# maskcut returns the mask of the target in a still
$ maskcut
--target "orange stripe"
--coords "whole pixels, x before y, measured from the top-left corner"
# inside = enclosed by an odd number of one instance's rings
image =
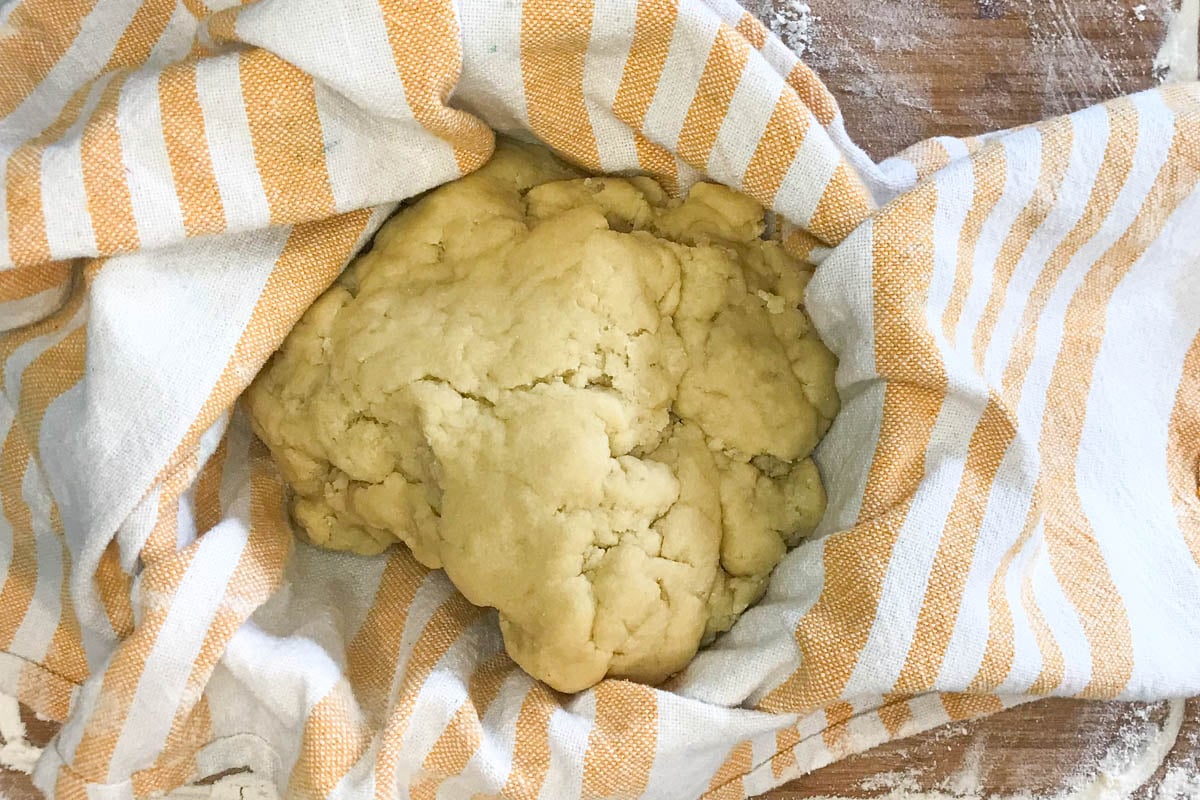
[[[197,534],[203,534],[213,527],[224,517],[220,497],[220,492],[228,450],[228,433],[220,441],[217,447],[203,467],[196,481],[194,495],[195,519]]]
[[[989,636],[980,668],[968,687],[972,691],[985,691],[997,688],[1009,675],[1015,655],[1012,614],[1008,605],[1005,578],[1017,553],[1025,547],[1035,528],[1036,519],[1030,514],[1026,520],[1023,530],[1001,559],[989,587]],[[1032,587],[1032,570],[1036,562],[1031,558],[1021,575],[1020,592],[1021,605],[1031,626],[1042,660],[1041,672],[1029,690],[1038,695],[1049,691],[1060,683],[1064,673],[1064,663],[1062,653],[1034,597]],[[1035,485],[1031,507],[1041,508],[1041,493]]]
[[[1160,232],[1179,202],[1193,190],[1200,173],[1200,125],[1194,116],[1178,116],[1166,161],[1135,219],[1120,238],[1090,268],[1069,306],[1063,330],[1081,333],[1065,338],[1055,363],[1047,399],[1040,450],[1042,477],[1054,502],[1045,509],[1046,543],[1051,565],[1068,599],[1077,610],[1080,622],[1091,645],[1092,677],[1080,695],[1087,697],[1113,697],[1127,686],[1133,667],[1133,647],[1128,617],[1121,597],[1109,573],[1078,494],[1078,456],[1085,418],[1080,410],[1086,407],[1104,330],[1107,309],[1117,285]],[[1116,119],[1113,137],[1134,146],[1137,128],[1136,112]]]
[[[406,731],[421,688],[436,665],[454,643],[479,616],[483,610],[471,604],[460,594],[455,593],[434,612],[418,637],[404,670],[397,696],[388,713],[388,720],[379,745],[375,771],[377,793],[389,797],[396,782],[395,771]]]
[[[744,12],[736,25],[736,29],[756,50],[763,50],[767,40],[767,29],[758,19],[748,12]]]
[[[956,721],[968,719],[995,713],[1004,709],[999,698],[994,695],[984,695],[961,693],[942,693],[940,697],[942,704],[951,720]]]
[[[1031,694],[1047,694],[1060,685],[1065,673],[1065,661],[1062,651],[1054,637],[1036,600],[1033,590],[1032,571],[1034,563],[1031,561],[1021,577],[1020,594],[1022,606],[1031,624],[1042,658],[1042,666],[1038,676],[1030,688]]]
[[[81,629],[74,611],[73,599],[70,590],[70,575],[71,567],[69,554],[64,543],[61,552],[61,580],[59,596],[60,608],[60,616],[42,663],[47,670],[76,684],[82,683],[90,674],[86,655],[83,648]],[[60,524],[55,530],[61,541],[62,529]]]
[[[1088,201],[1079,220],[1047,260],[1031,292],[1018,327],[1019,335],[1012,348],[1002,381],[1002,392],[1005,397],[1018,399],[1034,355],[1037,336],[1037,322],[1045,308],[1053,289],[1076,254],[1099,230],[1111,212],[1118,196],[1114,188],[1124,185],[1129,175],[1136,143],[1136,128],[1128,140],[1110,133],[1103,159]],[[1110,128],[1117,123],[1118,115],[1131,111],[1128,100],[1119,100],[1104,106],[1109,118]]]
[[[880,719],[887,730],[890,738],[898,737],[903,727],[913,719],[913,713],[907,695],[889,694],[883,697],[882,704],[878,711]]]
[[[924,332],[925,303],[933,267],[933,220],[937,199],[935,185],[924,185],[896,200],[873,224],[873,263],[893,265],[886,271],[874,271],[875,367],[886,382],[880,434],[872,460],[858,520],[853,529],[832,535],[826,540],[823,558],[825,581],[817,602],[801,619],[795,634],[801,653],[801,667],[759,703],[763,710],[802,712],[814,709],[838,698],[850,677],[869,635],[890,557],[915,492],[925,473],[925,454],[946,390],[946,375],[933,337]]]
[[[508,800],[537,800],[550,765],[550,753],[548,737],[548,728],[550,717],[558,706],[557,698],[539,681],[528,692],[521,706],[515,728],[515,741],[510,772],[499,796]]]
[[[250,532],[201,647],[195,658],[184,695],[184,702],[177,708],[171,729],[163,746],[163,753],[178,752],[187,745],[186,735],[198,710],[185,699],[199,696],[229,641],[253,611],[263,604],[280,586],[286,561],[291,551],[293,539],[284,504],[283,486],[265,445],[259,439],[252,439],[250,447]]]
[[[856,173],[843,161],[836,168],[820,199],[807,227],[812,234],[829,244],[838,244],[870,214],[871,204],[867,192]]]
[[[822,738],[826,746],[836,758],[847,753],[850,745],[847,724],[854,716],[854,708],[847,702],[836,702],[828,705],[825,709],[826,726],[822,732]]]
[[[465,703],[457,710],[422,764],[422,771],[409,788],[409,797],[413,800],[436,800],[437,790],[447,776],[460,774],[479,747],[481,739],[481,726],[470,703]]]
[[[974,360],[978,369],[982,370],[984,356],[1005,301],[1008,289],[1018,264],[1030,245],[1034,235],[1055,206],[1069,165],[1074,139],[1074,131],[1070,119],[1059,119],[1039,130],[1041,142],[1041,161],[1039,178],[1032,196],[1015,220],[994,262],[991,292],[974,334],[973,345]]]
[[[461,75],[462,57],[457,20],[452,0],[431,0],[421,3],[419,14],[405,0],[379,0],[398,72],[405,90],[405,97],[414,117],[426,130],[451,144],[460,171],[465,174],[479,167],[489,159],[494,147],[494,136],[490,128],[469,113],[449,108],[446,103]],[[565,18],[572,19],[578,12],[573,6]],[[564,143],[554,142],[556,147]]]
[[[163,753],[152,766],[133,773],[131,780],[134,796],[142,798],[153,793],[170,791],[188,782],[201,773],[196,756],[201,748],[212,740],[211,711],[206,697],[201,696],[194,713],[189,719],[188,729],[184,732],[186,743],[179,753]]]
[[[80,327],[38,355],[23,372],[16,416],[0,454],[0,497],[5,515],[12,529],[13,545],[10,570],[0,593],[0,649],[8,649],[32,602],[37,581],[38,563],[32,515],[23,497],[22,486],[32,458],[36,456],[42,419],[49,404],[82,378],[86,343],[86,328]],[[53,663],[52,671],[65,677],[78,674],[82,649],[72,646],[70,631],[55,630],[47,658]],[[59,623],[68,625],[73,618],[72,606],[68,597]],[[69,560],[64,556],[64,572],[69,568]]]
[[[94,85],[90,83],[80,88],[68,101],[56,121],[38,136],[21,145],[8,159],[6,178],[6,204],[9,216],[10,256],[15,264],[38,264],[52,258],[46,233],[41,182],[41,164],[46,145],[60,138],[77,120]]]
[[[407,620],[408,611],[428,570],[415,562],[408,552],[397,550],[387,561],[367,617],[347,649],[347,678],[359,695],[361,703],[371,717],[372,725],[381,726],[384,720],[395,666],[399,658],[401,639]]]
[[[120,91],[130,73],[120,73],[110,81],[101,94],[98,105],[84,128],[80,147],[84,187],[87,197],[87,210],[92,222],[97,249],[103,255],[136,249],[140,244],[127,182],[117,123],[117,114]]]
[[[797,228],[790,232],[784,241],[784,249],[795,258],[810,264],[813,262],[810,257],[814,249],[823,246],[823,243],[801,228]]]
[[[1001,558],[989,585],[988,596],[988,637],[983,658],[976,674],[968,686],[969,691],[984,691],[998,687],[1009,676],[1015,656],[1014,628],[1011,610],[1008,603],[1005,579],[1018,552],[1028,539],[1030,532],[1028,529],[1022,531]],[[1039,642],[1039,649],[1045,652],[1047,646],[1057,648],[1052,639],[1046,643]],[[961,484],[959,491],[961,496],[965,488]]]
[[[1013,430],[1014,424],[1005,408],[993,403],[988,403],[971,439],[959,488],[942,531],[914,632],[905,662],[894,687],[897,692],[914,692],[926,690],[934,684],[942,667],[946,651],[957,622],[962,599],[989,496],[1006,450],[1000,446],[998,431]]]
[[[839,112],[836,101],[823,82],[803,62],[797,61],[789,73],[787,81],[802,102],[822,126],[829,126],[837,117]]]
[[[25,268],[0,272],[0,303],[21,299],[61,285],[71,279],[72,267],[71,262],[48,262]]]
[[[77,685],[51,673],[40,666],[26,661],[22,665],[18,678],[17,699],[41,718],[60,723],[64,722],[68,716],[73,695]]]
[[[1178,523],[1194,560],[1200,566],[1200,336],[1193,341],[1185,359],[1168,430],[1168,469],[1172,497],[1178,516]]]
[[[782,778],[788,770],[796,766],[797,762],[794,751],[796,747],[802,740],[797,726],[792,726],[778,731],[776,735],[776,752],[771,761],[772,774],[777,779]]]
[[[15,265],[34,265],[49,261],[51,256],[45,225],[40,172],[43,147],[27,144],[19,147],[8,159],[5,179],[9,242],[9,257]],[[24,269],[13,273],[17,282],[24,279]]]
[[[83,732],[72,759],[71,769],[87,780],[108,783],[108,769],[148,656],[170,611],[171,603],[146,604],[141,621],[116,650],[102,676],[99,694],[105,700],[97,705]],[[152,592],[162,597],[171,597],[194,557],[198,542],[173,555],[178,509],[178,498],[186,484],[181,479],[162,487],[157,521],[143,554],[145,565],[141,578],[143,594]],[[63,768],[59,780],[68,770]]]
[[[202,435],[235,401],[265,361],[276,349],[303,313],[336,277],[353,252],[370,219],[370,209],[363,209],[327,219],[297,225],[292,230],[235,348],[234,353],[195,420],[158,477],[159,481],[172,472],[180,461],[193,455]]]
[[[299,754],[288,780],[287,796],[301,798],[328,797],[341,778],[365,754],[371,743],[372,729],[364,722],[351,685],[343,679],[336,684],[329,694],[313,707],[304,724]]]
[[[743,176],[742,189],[769,209],[773,203],[776,195],[804,140],[809,133],[809,115],[805,113],[794,95],[784,92],[779,97],[762,136]],[[806,236],[816,242],[815,238],[805,232]]]
[[[54,385],[55,375],[61,381],[63,373],[55,363],[55,348],[49,348],[26,368],[16,416],[0,450],[0,506],[12,529],[13,542],[9,573],[0,594],[0,649],[8,648],[31,603],[37,580],[36,546],[31,513],[22,496],[22,482],[31,457],[30,440],[23,417],[32,412],[40,431],[40,419],[46,405],[65,388]],[[76,313],[85,295],[81,282],[65,304],[57,312],[38,322],[0,336],[0,363],[5,363],[18,348],[37,338],[61,329]],[[77,652],[70,645],[70,631],[60,632],[57,628],[50,645],[56,654],[55,665],[66,677],[78,674]],[[69,369],[72,359],[81,359],[81,342],[68,336],[59,344]],[[63,616],[68,626],[72,617],[69,603],[63,603]],[[71,380],[68,369],[66,376],[67,386],[79,379]],[[57,510],[52,507],[52,519]]]
[[[613,110],[619,118],[638,129],[642,128],[647,113],[657,89],[669,50],[678,11],[676,3],[666,0],[639,0],[636,12],[634,34],[620,84],[614,99]]]
[[[613,105],[613,113],[635,131],[635,146],[640,168],[662,181],[670,192],[678,187],[678,174],[673,154],[643,136],[644,120],[657,88],[666,60],[678,12],[676,4],[668,0],[638,0],[633,39]]]
[[[951,617],[955,616],[969,563],[963,544],[977,540],[985,508],[977,499],[990,493],[1003,458],[1015,436],[1014,406],[996,391],[990,391],[987,405],[970,443],[966,468],[945,529],[962,532],[945,554],[949,561],[940,562],[935,558],[935,570],[948,575],[954,587],[946,594],[953,609],[944,606],[943,611]],[[1018,216],[995,261],[992,292],[973,337],[973,354],[977,369],[982,369],[987,347],[1005,299],[1010,281],[1034,234],[1050,212],[1069,163],[1074,132],[1069,121],[1056,121],[1042,130],[1042,160],[1039,179],[1031,198]],[[989,586],[989,634],[987,647],[979,670],[969,687],[974,691],[984,691],[1000,685],[1009,673],[1015,653],[1011,612],[1008,606],[1004,582],[1012,561],[1028,539],[1031,529],[1027,526],[1014,544],[1002,556]],[[1050,636],[1041,642],[1041,649],[1049,655],[1058,649]]]
[[[531,131],[542,140],[589,169],[598,170],[600,166],[598,150],[583,95],[584,66],[591,31],[593,10],[591,0],[526,0],[522,6],[521,43],[522,76]]]
[[[950,163],[950,154],[945,145],[935,139],[926,139],[904,150],[898,157],[911,163],[919,181],[937,172]]]
[[[10,249],[14,263],[35,264],[51,259],[45,228],[40,171],[45,145],[59,139],[77,119],[95,82],[90,81],[78,89],[66,103],[55,122],[35,138],[21,145],[9,158],[6,179],[10,234]],[[118,69],[137,66],[144,63],[164,32],[175,4],[166,0],[151,0],[139,6],[130,23],[121,36],[101,74]]]
[[[200,0],[182,0],[183,7],[198,20],[205,20],[209,15],[209,10],[206,4]]]
[[[991,149],[986,155],[970,162],[973,173],[974,193],[959,236],[954,283],[942,318],[942,328],[947,341],[956,344],[956,326],[961,316],[971,287],[975,257],[982,229],[1003,195],[1008,169],[1007,159],[1004,149],[997,147]]]
[[[97,585],[97,592],[103,605],[111,627],[118,640],[125,638],[133,630],[133,617],[130,599],[131,577],[122,570],[119,561],[119,549],[115,540],[109,543],[99,560],[95,577]]]
[[[582,790],[584,797],[637,796],[645,790],[656,753],[658,719],[656,693],[651,688],[623,681],[603,681],[595,687],[595,718],[584,760]]]
[[[740,800],[746,796],[742,777],[752,769],[752,745],[750,741],[742,741],[733,748],[725,761],[714,775],[704,796],[707,799],[716,800],[735,799]]]
[[[130,22],[118,41],[103,72],[115,69],[142,66],[149,58],[151,53],[161,38],[168,24],[175,7],[175,0],[145,0],[138,8]]]
[[[467,687],[467,701],[460,707],[423,762],[424,771],[431,775],[415,783],[409,791],[413,800],[435,800],[438,788],[446,778],[460,774],[465,769],[479,747],[482,735],[481,721],[498,695],[504,682],[515,669],[515,665],[503,652],[487,661],[472,674]]]
[[[45,78],[66,52],[78,35],[82,21],[94,7],[96,0],[23,0],[13,10],[5,24],[12,32],[0,39],[0,62],[6,66],[0,74],[0,118],[9,115]]]
[[[87,779],[65,768],[60,768],[57,774],[54,791],[55,800],[90,800],[86,787]]]
[[[85,296],[85,281],[77,281],[65,304],[51,315],[35,323],[10,331],[0,333],[0,363],[6,363],[18,348],[39,337],[59,330],[73,318],[81,305]]]
[[[968,136],[960,139],[967,152],[968,155],[973,155],[987,145],[989,141],[977,136]]]
[[[236,31],[237,18],[241,7],[232,7],[217,12],[204,19],[208,34],[213,43],[221,44],[239,41]],[[211,50],[197,39],[193,44],[192,57],[199,59],[211,54]],[[183,0],[185,6],[190,8],[191,4],[199,5],[198,0]],[[199,12],[192,10],[193,15],[202,18],[208,11]]]
[[[677,154],[687,163],[699,170],[705,170],[712,150],[748,60],[750,51],[745,40],[729,27],[721,25],[708,53],[706,63],[680,132],[676,148]]]
[[[17,412],[17,418],[24,427],[32,450],[37,453],[43,417],[50,403],[83,378],[86,352],[87,332],[86,326],[80,326],[43,352],[27,367],[22,376]]]
[[[1047,259],[1029,295],[1001,383],[1000,399],[1009,409],[1019,406],[1026,376],[1035,352],[1038,319],[1044,310],[1053,289],[1076,254],[1099,230],[1116,201],[1117,191],[1095,189],[1124,185],[1131,168],[1133,148],[1110,137],[1091,194],[1080,218]],[[1041,513],[1041,487],[1035,486],[1033,499],[1021,534],[1005,553],[989,588],[989,610],[990,622],[989,639],[980,670],[971,685],[974,690],[999,685],[1010,671],[1013,657],[1011,635],[1012,623],[1003,586],[1004,576],[1013,560],[1032,534]],[[1043,668],[1032,689],[1036,692],[1051,691],[1062,680],[1063,655],[1034,599],[1030,584],[1031,574],[1027,569],[1021,587],[1022,607],[1030,621],[1041,653]],[[1106,107],[1111,125],[1115,115],[1129,112],[1129,101],[1118,101]],[[996,447],[1010,448],[1016,431],[1008,431]],[[1073,129],[1056,130],[1056,135],[1073,136]]]
[[[285,224],[323,218],[335,212],[335,205],[329,182],[321,128],[315,97],[314,78],[264,49],[243,50],[240,56],[240,77],[245,109],[261,183],[268,202],[272,224]]]
[[[169,67],[160,74],[158,84],[163,135],[187,235],[193,236],[225,230],[227,222],[211,159],[203,114],[196,88],[196,62],[190,61]]]

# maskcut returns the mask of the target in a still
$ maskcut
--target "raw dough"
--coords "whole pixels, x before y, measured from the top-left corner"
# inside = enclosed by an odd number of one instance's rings
[[[762,594],[769,574],[788,548],[814,529],[824,510],[824,490],[809,455],[838,409],[832,354],[818,340],[800,306],[809,274],[775,242],[761,240],[763,209],[750,199],[720,185],[698,184],[681,203],[648,178],[583,178],[542,151],[505,142],[484,169],[430,193],[384,225],[374,243],[310,309],[247,393],[252,419],[293,490],[292,513],[310,543],[371,555],[400,540],[428,567],[442,567],[471,603],[498,608],[506,649],[526,671],[561,691],[579,691],[610,675],[657,683],[686,665],[704,639],[724,630]]]

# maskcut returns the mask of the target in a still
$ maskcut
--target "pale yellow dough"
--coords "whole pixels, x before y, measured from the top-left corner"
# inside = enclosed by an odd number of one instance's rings
[[[502,142],[494,159],[476,173],[437,189],[386,223],[367,252],[312,306],[247,392],[256,432],[269,446],[294,493],[291,512],[309,541],[323,547],[372,555],[401,540],[428,567],[442,567],[471,603],[498,608],[506,648],[523,669],[560,691],[579,691],[610,675],[657,683],[685,666],[704,640],[727,628],[764,590],[768,576],[787,548],[812,531],[824,511],[824,491],[810,454],[839,408],[833,381],[835,359],[817,338],[801,305],[809,273],[775,242],[761,240],[763,210],[753,200],[720,185],[698,184],[681,203],[648,178],[582,178],[541,150]]]

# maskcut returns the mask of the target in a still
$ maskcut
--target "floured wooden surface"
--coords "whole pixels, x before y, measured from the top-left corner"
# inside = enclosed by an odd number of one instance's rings
[[[1181,0],[777,0],[743,0],[747,7],[802,54],[840,100],[850,133],[875,159],[886,157],[911,144],[934,135],[965,136],[1019,125],[1070,112],[1158,84],[1165,63],[1156,71],[1153,63]],[[1176,52],[1196,63],[1194,30],[1189,43],[1183,34]],[[1197,0],[1183,0],[1185,22]]]
[[[1050,800],[1189,800],[1200,796],[1200,700],[1151,703],[1095,703],[1065,700],[1048,700],[1021,706],[982,720],[951,724],[911,739],[897,741],[828,766],[767,795],[770,800],[811,800],[815,798],[886,798],[890,800],[1030,800],[1035,797]]]

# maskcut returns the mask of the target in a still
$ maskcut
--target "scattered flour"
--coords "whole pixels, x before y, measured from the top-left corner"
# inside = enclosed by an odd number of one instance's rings
[[[0,767],[29,774],[41,753],[41,749],[31,744],[26,738],[26,730],[20,715],[19,704],[15,697],[0,694],[0,737],[3,741],[0,751]]]
[[[820,18],[814,15],[808,3],[789,1],[775,4],[771,13],[766,20],[767,27],[779,36],[781,40],[800,56],[811,49],[816,25]]]
[[[1099,772],[1091,781],[1076,785],[1068,796],[1073,800],[1116,800],[1127,797],[1135,790],[1147,782],[1161,766],[1178,739],[1184,718],[1185,700],[1169,700],[1168,716],[1160,725],[1149,720],[1149,707],[1140,707],[1136,716],[1141,725],[1134,725],[1121,731],[1120,739],[1104,756],[1098,766]]]
[[[1193,800],[1200,796],[1200,773],[1194,768],[1185,768],[1177,767],[1170,770],[1165,774],[1154,795],[1154,800]]]
[[[1146,21],[1146,13],[1148,9],[1147,5],[1143,4],[1140,4],[1133,7],[1131,11],[1135,18],[1139,21]]]
[[[963,762],[959,769],[945,780],[941,788],[956,796],[965,797],[979,795],[986,779],[986,775],[983,770],[983,755],[984,743],[982,739],[976,737],[963,757]]]
[[[861,781],[858,788],[864,791],[872,792],[889,791],[893,792],[900,791],[914,793],[920,793],[919,771],[913,769],[901,772],[896,771],[881,773],[868,777]]]
[[[1064,788],[1051,795],[1036,795],[1030,792],[1002,795],[986,793],[985,740],[977,737],[965,753],[960,768],[933,789],[922,789],[920,779],[924,770],[919,768],[881,773],[860,781],[858,789],[872,793],[872,800],[1123,800],[1153,777],[1179,739],[1185,711],[1184,700],[1171,700],[1166,705],[1166,718],[1158,723],[1151,717],[1164,706],[1142,706],[1129,715],[1116,734],[1116,740],[1105,751],[1086,758],[1076,775],[1068,779]],[[1200,795],[1200,751],[1189,761],[1171,766],[1157,787],[1151,800],[1196,800]],[[826,796],[807,800],[852,800],[844,797]]]
[[[1200,46],[1200,0],[1180,0],[1179,8],[1170,19],[1165,39],[1154,59],[1153,66],[1155,73],[1162,82],[1177,82],[1196,81],[1200,76],[1198,66]]]

